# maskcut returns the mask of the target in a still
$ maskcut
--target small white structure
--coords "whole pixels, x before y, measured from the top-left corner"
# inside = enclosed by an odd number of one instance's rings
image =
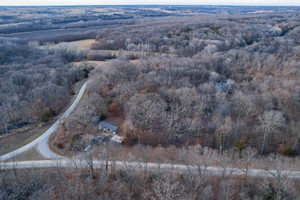
[[[111,138],[111,142],[112,141],[119,143],[122,143],[124,139],[124,138],[116,134],[117,135],[115,135]]]
[[[86,152],[90,150],[91,149],[91,145],[88,145],[84,150],[84,152]]]

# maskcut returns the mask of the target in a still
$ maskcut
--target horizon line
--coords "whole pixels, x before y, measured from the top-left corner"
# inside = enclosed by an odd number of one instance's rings
[[[86,6],[224,6],[235,7],[239,6],[252,7],[300,7],[300,5],[268,5],[270,4],[263,5],[261,4],[257,5],[253,4],[254,5],[248,4],[204,4],[110,4],[106,5],[100,4],[68,4],[44,5],[1,5],[0,3],[0,7],[61,7],[59,6],[66,7]]]

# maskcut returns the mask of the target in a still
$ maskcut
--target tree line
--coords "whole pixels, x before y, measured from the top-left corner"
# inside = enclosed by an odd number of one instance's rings
[[[181,149],[180,154],[174,154],[171,148],[161,151],[172,157],[179,157],[183,164],[180,172],[173,167],[176,163],[171,160],[167,163],[171,166],[168,170],[158,163],[150,166],[151,158],[148,147],[136,146],[134,150],[135,154],[131,155],[129,160],[118,161],[120,165],[116,165],[122,146],[107,144],[97,151],[94,156],[88,152],[80,156],[80,164],[71,158],[70,162],[74,163],[73,167],[62,168],[58,162],[57,167],[34,169],[17,169],[18,161],[13,161],[14,167],[10,170],[5,169],[5,163],[0,163],[0,199],[105,199],[152,199],[169,200],[204,199],[209,200],[218,199],[222,200],[243,199],[268,199],[289,200],[296,199],[299,195],[299,180],[286,177],[282,170],[289,170],[298,169],[294,159],[272,155],[263,160],[268,163],[264,173],[269,177],[250,176],[257,151],[249,148],[239,156],[233,153],[219,154],[207,148],[199,148]],[[208,166],[215,164],[217,175],[212,175]],[[243,171],[240,175],[235,175],[232,166]],[[103,160],[99,165],[92,162],[96,159]],[[163,161],[165,157],[157,157]],[[137,165],[132,167],[132,161]]]

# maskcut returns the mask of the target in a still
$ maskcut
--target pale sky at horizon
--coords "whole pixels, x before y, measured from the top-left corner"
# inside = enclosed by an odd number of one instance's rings
[[[125,0],[127,1],[121,0],[0,0],[0,6],[42,6],[48,5],[52,6],[59,5],[243,5],[274,6],[300,6],[300,0],[284,0],[286,1],[280,0]]]

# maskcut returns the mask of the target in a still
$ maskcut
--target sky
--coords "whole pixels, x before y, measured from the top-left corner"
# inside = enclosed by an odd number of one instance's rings
[[[0,6],[27,6],[50,5],[54,5],[52,6],[59,5],[247,5],[270,6],[300,6],[300,0],[0,0]]]

